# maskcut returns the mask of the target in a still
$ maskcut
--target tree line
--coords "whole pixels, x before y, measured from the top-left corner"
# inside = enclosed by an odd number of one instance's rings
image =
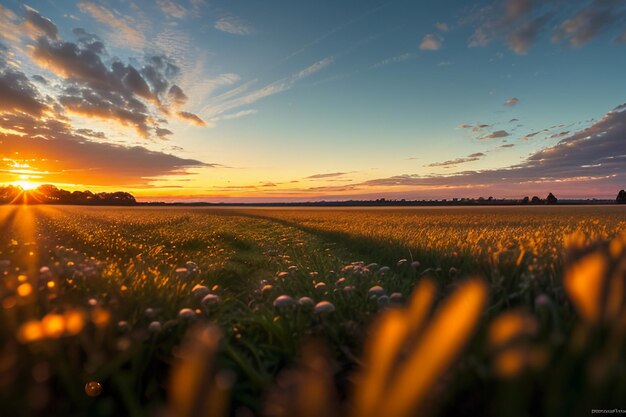
[[[121,191],[115,192],[106,192],[94,193],[90,191],[69,191],[60,189],[53,185],[46,184],[32,190],[24,190],[20,187],[11,185],[5,186],[0,186],[0,204],[5,204],[14,203],[19,204],[26,202],[29,204],[56,204],[79,205],[107,205],[124,206],[137,204],[135,197],[131,193]]]

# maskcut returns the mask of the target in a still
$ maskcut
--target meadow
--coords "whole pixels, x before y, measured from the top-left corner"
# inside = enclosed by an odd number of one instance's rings
[[[588,415],[595,409],[626,409],[626,208],[621,206],[551,207],[283,209],[221,208],[122,208],[14,205],[0,207],[0,404],[3,415],[186,416],[393,416],[434,415],[555,416]]]

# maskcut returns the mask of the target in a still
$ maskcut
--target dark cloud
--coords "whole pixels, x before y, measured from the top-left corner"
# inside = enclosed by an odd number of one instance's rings
[[[205,122],[196,115],[192,113],[183,111],[181,111],[177,113],[180,118],[188,121],[199,126],[206,126]]]
[[[500,145],[499,148],[511,148],[515,146],[514,144],[502,144],[504,145]]]
[[[570,132],[568,131],[565,131],[561,132],[555,133],[549,136],[549,138],[559,138],[567,136]]]
[[[110,64],[104,61],[106,50],[104,43],[97,37],[78,27],[74,32],[77,42],[57,41],[42,37],[37,39],[32,49],[32,55],[35,62],[64,79],[64,87],[57,101],[67,110],[78,115],[113,121],[125,126],[133,127],[143,137],[149,137],[152,131],[160,129],[156,112],[167,116],[171,113],[165,104],[169,103],[178,109],[186,100],[186,95],[172,80],[180,74],[180,69],[166,57],[159,55],[146,57],[140,69],[114,58]],[[178,112],[179,117],[200,126],[204,126],[204,122],[195,115],[188,112]],[[146,104],[153,104],[152,108]]]
[[[76,129],[75,132],[76,133],[80,135],[85,136],[101,139],[105,139],[106,137],[104,133],[105,132],[101,132],[95,131],[91,129],[81,128],[83,129]]]
[[[510,49],[519,54],[526,54],[543,31],[553,31],[552,40],[556,42],[566,42],[573,46],[580,46],[604,32],[623,22],[626,15],[626,3],[622,0],[595,0],[576,2],[570,2],[555,0],[497,0],[489,5],[476,9],[461,20],[466,23],[474,23],[475,29],[468,41],[468,47],[484,47],[495,40],[504,39]],[[617,42],[626,41],[626,33],[617,38]],[[577,9],[571,5],[583,3],[584,7]]]
[[[85,49],[89,50],[96,54],[102,55],[106,50],[104,42],[96,35],[88,32],[82,28],[76,28],[72,31],[77,39],[77,43]]]
[[[55,24],[49,19],[41,16],[38,11],[28,6],[24,6],[26,14],[23,23],[26,32],[30,37],[34,38],[40,35],[43,35],[56,40],[59,36],[58,30]]]
[[[624,8],[625,4],[622,0],[593,0],[588,5],[573,16],[562,22],[553,35],[554,42],[560,42],[564,41],[573,46],[579,46],[589,41],[612,26],[617,21],[624,16],[625,10]]]
[[[327,173],[315,174],[304,178],[307,179],[321,179],[337,177],[342,176],[348,174],[347,172],[335,172],[331,173]]]
[[[176,85],[172,85],[169,90],[168,95],[169,98],[172,104],[178,107],[183,105],[187,100],[188,98],[180,87]]]
[[[507,137],[510,135],[507,131],[503,130],[499,130],[479,137],[478,139],[482,140],[485,139],[495,139]]]
[[[557,144],[534,153],[522,163],[505,168],[481,171],[467,171],[452,175],[425,176],[415,175],[403,175],[368,181],[359,185],[374,186],[395,186],[454,187],[473,186],[504,185],[508,186],[524,184],[558,183],[565,184],[572,181],[576,183],[601,180],[604,188],[622,187],[626,177],[624,170],[626,163],[626,147],[624,143],[626,136],[626,104],[623,104],[605,115],[602,119],[590,127],[560,140]]]
[[[49,107],[43,101],[38,91],[26,76],[21,72],[10,69],[0,69],[0,113],[7,112],[11,113],[18,112],[22,112],[38,116]]]
[[[534,43],[541,30],[542,30],[552,17],[552,13],[548,13],[538,17],[522,24],[507,35],[506,40],[509,47],[518,54],[525,55]]]
[[[45,85],[49,83],[48,82],[43,76],[39,75],[34,75],[30,78],[33,80]]]
[[[458,158],[442,162],[437,162],[425,165],[425,167],[448,167],[455,166],[461,164],[480,160],[481,156],[482,157],[486,155],[483,153],[476,153],[466,156],[468,157]]]
[[[173,134],[174,133],[170,130],[165,128],[157,128],[155,131],[156,135],[160,138],[165,138],[168,136]]]
[[[531,0],[508,0],[506,3],[506,14],[507,20],[515,20],[528,14],[532,11],[535,1]]]

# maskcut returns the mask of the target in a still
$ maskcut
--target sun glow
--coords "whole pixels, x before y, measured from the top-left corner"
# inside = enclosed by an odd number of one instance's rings
[[[17,181],[13,183],[16,186],[20,187],[22,190],[27,191],[32,190],[38,187],[38,184],[29,181],[23,180],[21,181]]]

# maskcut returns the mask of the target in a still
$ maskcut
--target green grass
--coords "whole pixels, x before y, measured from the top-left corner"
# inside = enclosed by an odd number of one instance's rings
[[[564,236],[579,231],[592,240],[613,238],[626,228],[626,212],[621,207],[405,209],[326,209],[238,210],[216,209],[37,207],[1,206],[0,259],[5,278],[0,288],[0,347],[4,360],[0,367],[0,402],[9,415],[151,415],[167,401],[166,383],[176,348],[188,327],[195,322],[214,322],[222,329],[223,337],[218,358],[219,368],[232,370],[238,378],[232,389],[232,409],[262,410],[264,394],[281,370],[292,366],[306,337],[326,341],[336,366],[336,380],[342,396],[349,392],[349,371],[357,369],[368,327],[383,307],[368,296],[368,288],[380,284],[388,294],[398,292],[407,298],[422,276],[434,276],[439,285],[438,300],[446,296],[459,279],[478,274],[490,284],[490,299],[476,337],[472,340],[457,379],[440,398],[442,413],[479,411],[496,415],[504,408],[521,410],[518,415],[534,414],[532,406],[548,410],[555,395],[574,395],[584,388],[558,384],[577,376],[576,370],[555,368],[553,392],[540,401],[534,390],[543,390],[540,376],[501,387],[491,373],[483,341],[487,321],[509,308],[525,308],[540,321],[543,340],[550,340],[552,354],[563,352],[565,340],[577,318],[563,291]],[[94,310],[103,309],[111,315],[106,325],[98,326],[89,320],[80,334],[23,344],[16,338],[22,322],[77,308],[89,317]],[[305,306],[279,311],[271,304],[280,294],[331,301],[337,309],[322,317]],[[203,284],[220,297],[220,302],[205,309],[191,289]],[[378,266],[363,274],[342,269],[356,261],[391,267],[387,273],[378,273]],[[91,379],[103,383],[103,394],[94,399],[84,395],[83,385]],[[26,297],[16,296],[19,274],[26,274],[34,292]],[[177,317],[182,308],[198,309],[195,319],[186,320]],[[623,377],[607,396],[625,394]],[[197,264],[197,272],[176,272],[188,262]],[[535,298],[546,294],[551,304],[537,308]],[[147,329],[152,320],[161,322],[162,330],[155,333]],[[50,274],[42,278],[41,266],[50,268]],[[57,283],[53,291],[46,286],[48,280]],[[128,322],[128,329],[119,328],[120,321]],[[327,284],[323,289],[314,287],[319,281]]]

